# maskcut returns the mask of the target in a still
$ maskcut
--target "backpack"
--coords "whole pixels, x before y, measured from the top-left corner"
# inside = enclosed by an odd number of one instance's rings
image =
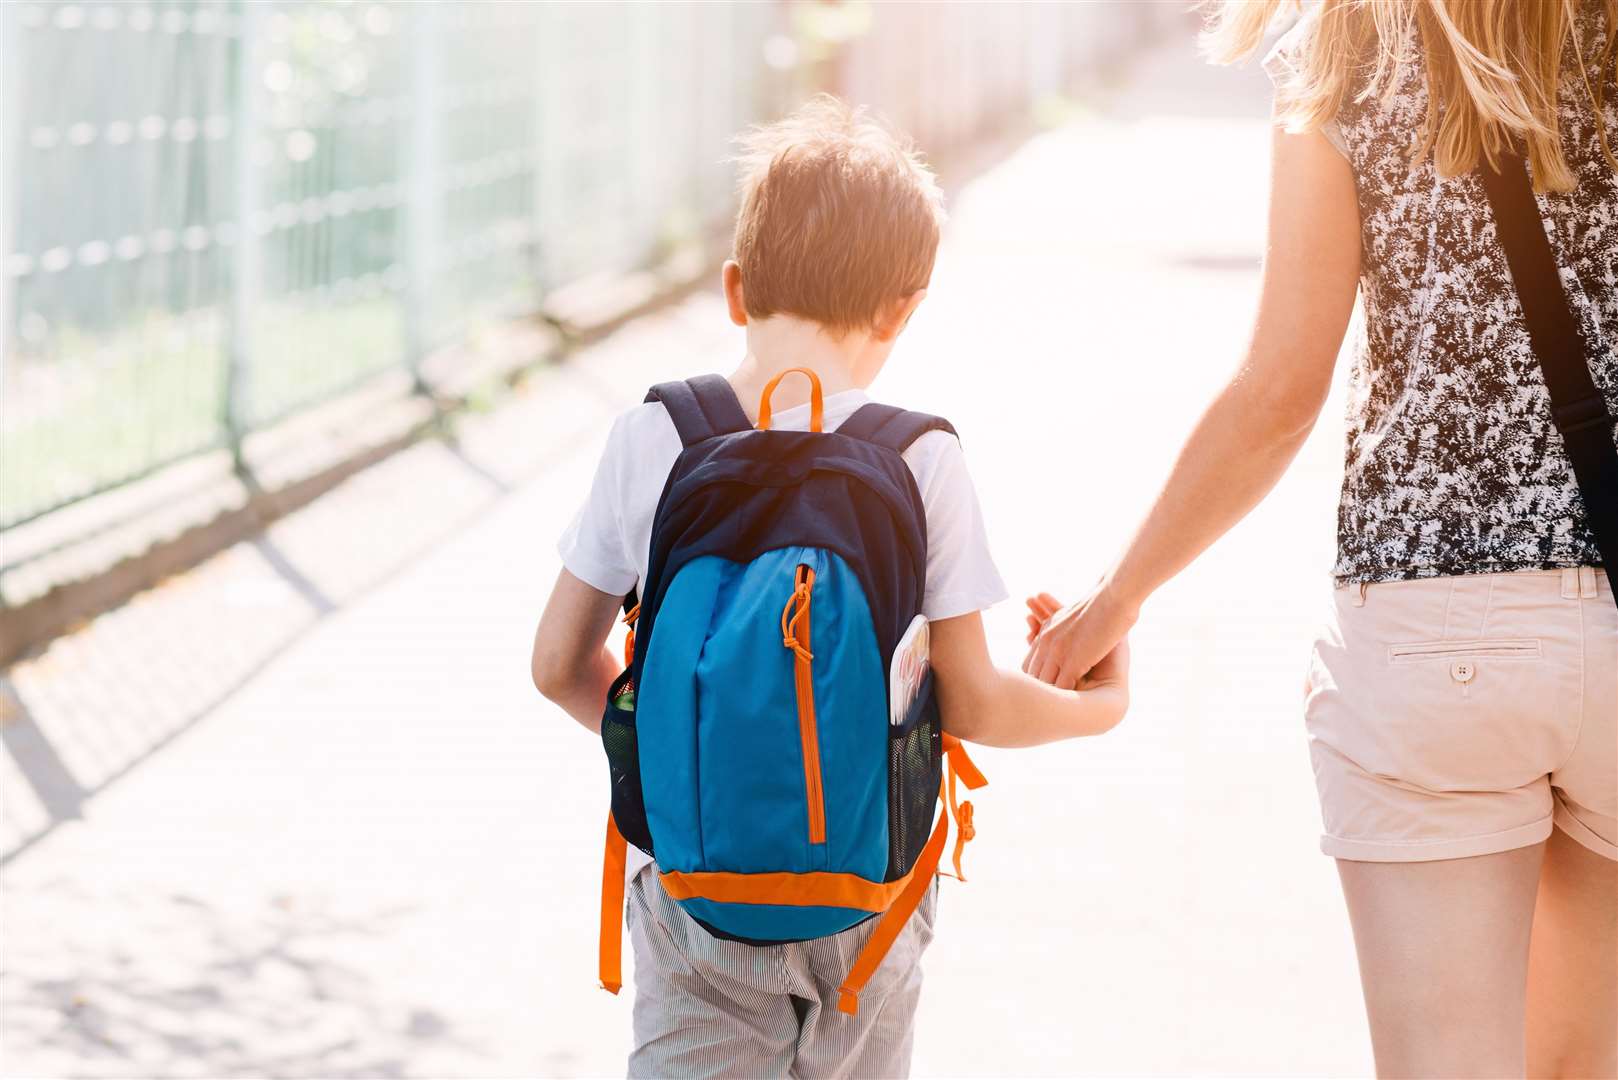
[[[870,402],[832,432],[822,432],[823,392],[813,371],[794,367],[764,389],[755,431],[726,380],[715,375],[653,386],[646,399],[664,404],[683,442],[654,516],[648,572],[640,595],[626,597],[626,669],[611,687],[601,731],[612,784],[602,885],[601,984],[615,994],[621,986],[621,941],[626,843],[655,857],[662,887],[699,925],[716,937],[758,946],[817,939],[881,918],[840,989],[839,1009],[854,1014],[859,992],[929,888],[945,847],[950,816],[957,821],[954,867],[973,832],[971,803],[955,803],[955,777],[974,789],[985,782],[957,740],[943,733],[930,670],[902,720],[890,723],[889,663],[924,598],[927,540],[923,501],[901,453],[926,431],[954,429],[940,418]],[[805,374],[812,384],[810,431],[770,431],[770,396],[789,372]]]

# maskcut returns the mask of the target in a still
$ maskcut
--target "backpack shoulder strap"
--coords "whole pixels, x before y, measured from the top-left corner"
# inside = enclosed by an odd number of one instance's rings
[[[749,430],[752,426],[729,383],[723,377],[709,374],[695,377],[689,380],[661,383],[652,387],[644,400],[648,402],[661,402],[670,414],[684,446],[689,447],[710,438],[735,432]]]
[[[929,414],[905,410],[889,405],[872,402],[863,406],[837,428],[837,433],[861,439],[903,453],[922,435],[930,431],[941,430],[956,435],[955,429],[947,420]]]
[[[1522,309],[1531,346],[1542,371],[1551,402],[1553,422],[1562,437],[1607,576],[1618,597],[1618,448],[1614,444],[1614,419],[1593,379],[1586,355],[1594,352],[1584,343],[1558,271],[1524,162],[1516,153],[1504,153],[1498,172],[1484,165],[1478,171],[1495,219],[1497,232]]]

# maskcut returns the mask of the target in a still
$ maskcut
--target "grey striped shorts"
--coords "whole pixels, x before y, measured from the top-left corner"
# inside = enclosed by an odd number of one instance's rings
[[[634,961],[633,1049],[628,1064],[629,1077],[683,1078],[832,1077],[897,1078],[909,1075],[914,1019],[922,982],[919,958],[933,937],[937,897],[936,880],[862,992],[857,1016],[838,1012],[838,988],[878,920],[874,919],[836,936],[807,942],[758,947],[713,938],[672,901],[655,879],[655,866],[646,866],[630,881],[625,908]]]

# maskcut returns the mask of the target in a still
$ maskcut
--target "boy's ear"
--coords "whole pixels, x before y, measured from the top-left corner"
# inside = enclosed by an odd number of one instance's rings
[[[741,268],[735,260],[726,260],[722,268],[722,287],[726,300],[730,319],[736,326],[745,326],[749,323],[745,304]]]
[[[872,336],[879,341],[889,342],[893,340],[903,331],[914,312],[926,295],[927,290],[923,288],[892,302],[881,315],[872,330]]]

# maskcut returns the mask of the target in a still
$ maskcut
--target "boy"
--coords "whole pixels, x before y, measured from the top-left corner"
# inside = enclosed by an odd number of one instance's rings
[[[869,400],[865,393],[926,291],[940,235],[943,202],[932,173],[894,136],[832,98],[820,97],[783,122],[754,131],[744,141],[742,196],[732,258],[721,276],[730,318],[747,331],[747,354],[729,380],[751,421],[765,385],[789,368],[812,368],[825,387],[823,430],[832,431]],[[710,936],[664,893],[649,859],[631,847],[627,919],[637,965],[631,1076],[907,1075],[913,1018],[920,987],[919,957],[930,938],[936,888],[905,926],[866,988],[857,1016],[838,1012],[836,989],[873,928],[874,919],[826,939],[757,947]],[[945,730],[960,738],[995,746],[1022,746],[1107,731],[1127,709],[1127,657],[1122,648],[1095,670],[1081,691],[1061,691],[1018,672],[993,667],[979,614],[1007,593],[989,554],[980,510],[957,439],[946,431],[930,431],[903,453],[923,499],[928,543],[922,612],[930,621],[930,653]],[[621,415],[611,431],[589,498],[560,543],[563,567],[537,631],[531,670],[538,689],[592,731],[599,731],[606,695],[622,664],[605,645],[625,596],[646,578],[653,516],[682,443],[664,405],[651,401]],[[811,416],[801,379],[782,383],[770,427],[804,431]]]

